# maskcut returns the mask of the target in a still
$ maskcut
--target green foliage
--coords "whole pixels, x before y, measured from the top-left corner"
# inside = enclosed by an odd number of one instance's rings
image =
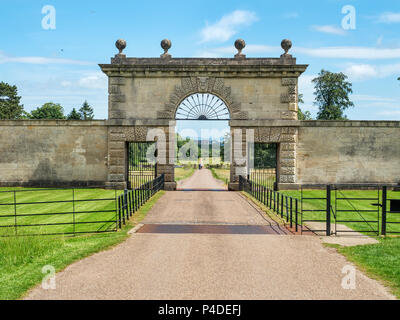
[[[0,119],[22,119],[25,115],[23,105],[19,103],[21,98],[18,94],[16,86],[12,86],[4,82],[0,82]]]
[[[350,107],[354,107],[354,103],[350,101],[349,96],[352,92],[352,84],[346,80],[347,76],[342,73],[333,73],[322,69],[317,78],[313,79],[313,82],[315,86],[315,92],[316,100],[315,104],[320,108],[316,119],[323,120],[345,120],[348,118],[344,115],[344,111]]]
[[[79,112],[74,108],[73,108],[71,112],[68,114],[67,119],[70,120],[81,120],[81,116]]]
[[[299,107],[298,114],[298,120],[312,120],[312,117],[310,111],[305,111],[303,112]]]
[[[85,101],[82,106],[79,110],[79,112],[81,116],[81,120],[92,120],[94,117],[94,113],[93,108],[89,105],[87,101]]]
[[[310,111],[305,111],[303,112],[299,107],[298,112],[298,120],[312,120],[312,117]],[[304,94],[299,94],[298,97],[298,103],[300,104],[304,104],[303,95]]]
[[[65,119],[64,111],[63,107],[59,104],[48,102],[49,103],[45,103],[42,107],[38,107],[37,109],[32,111],[30,117],[32,119],[48,119],[61,120]]]
[[[254,167],[257,168],[276,168],[277,162],[277,144],[261,143],[255,143],[254,146]]]

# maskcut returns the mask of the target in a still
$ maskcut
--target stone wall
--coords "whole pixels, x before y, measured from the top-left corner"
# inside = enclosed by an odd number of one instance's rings
[[[90,185],[103,186],[107,180],[107,127],[105,121],[0,121],[0,185],[5,186],[9,185],[44,186],[86,186]]]
[[[297,184],[353,183],[400,183],[400,122],[380,121],[336,121],[332,122],[320,121],[302,121],[298,133],[297,158]]]

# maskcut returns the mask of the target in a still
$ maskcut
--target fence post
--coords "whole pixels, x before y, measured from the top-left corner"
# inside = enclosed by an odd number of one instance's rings
[[[298,232],[298,199],[295,199],[295,231]]]
[[[331,210],[330,212],[331,204],[331,187],[332,186],[328,185],[326,187],[326,235],[329,236],[331,235]]]
[[[121,230],[122,226],[122,222],[121,207],[121,196],[118,196],[118,202],[117,200],[118,209],[118,213],[119,227]]]
[[[75,202],[74,189],[72,189],[72,193],[73,209],[73,232],[75,237],[76,233],[76,229],[75,222],[76,222],[75,217]]]
[[[290,196],[290,228],[294,227],[293,226],[293,202],[292,204],[293,200],[292,202],[293,199]]]
[[[383,186],[382,193],[382,229],[381,234],[385,236],[386,236],[387,210],[387,186]]]
[[[18,235],[17,226],[17,212],[16,191],[14,191],[14,221],[15,229],[15,233],[16,237]]]
[[[124,207],[123,205],[124,210],[124,214],[126,218],[126,220],[129,220],[128,207],[127,190],[124,190],[123,200],[124,202]]]

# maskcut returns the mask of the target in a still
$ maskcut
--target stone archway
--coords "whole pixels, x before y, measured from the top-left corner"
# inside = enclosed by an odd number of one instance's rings
[[[209,93],[217,96],[224,101],[230,112],[231,119],[244,120],[248,120],[248,112],[241,111],[240,103],[236,102],[232,96],[230,87],[224,85],[224,79],[213,77],[186,77],[181,79],[181,85],[175,87],[175,89],[170,96],[168,101],[165,105],[163,111],[159,111],[157,114],[158,119],[166,119],[175,120],[176,111],[182,101],[189,96],[196,93]]]
[[[306,70],[307,65],[296,64],[296,59],[287,53],[291,46],[291,42],[286,40],[281,43],[285,53],[277,58],[248,58],[240,52],[246,44],[240,40],[239,53],[231,58],[172,58],[168,51],[171,46],[170,41],[163,41],[165,52],[158,58],[127,58],[122,52],[126,45],[124,41],[116,42],[120,52],[111,60],[111,64],[99,65],[109,78],[109,114],[108,127],[109,132],[108,169],[109,185],[121,187],[126,186],[124,163],[126,163],[126,142],[146,140],[145,133],[151,128],[161,128],[168,134],[167,149],[174,143],[170,128],[175,126],[175,117],[178,106],[187,97],[196,93],[209,93],[215,95],[224,101],[229,110],[231,132],[253,130],[255,142],[269,142],[279,144],[279,157],[278,170],[280,174],[279,183],[295,185],[297,172],[296,151],[299,122],[297,120],[297,79]],[[175,188],[173,166],[168,156],[168,164],[159,167],[159,173],[165,174],[168,188]],[[231,171],[232,190],[238,187],[238,176],[242,174],[243,165],[234,161]],[[232,142],[232,152],[238,150],[244,154],[247,152],[245,140],[235,138]]]

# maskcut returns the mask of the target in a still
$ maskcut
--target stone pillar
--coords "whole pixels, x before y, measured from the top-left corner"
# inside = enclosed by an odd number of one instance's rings
[[[127,188],[126,177],[126,139],[125,135],[124,128],[118,127],[109,127],[108,134],[108,181],[106,184],[107,187],[112,188],[123,189]]]

